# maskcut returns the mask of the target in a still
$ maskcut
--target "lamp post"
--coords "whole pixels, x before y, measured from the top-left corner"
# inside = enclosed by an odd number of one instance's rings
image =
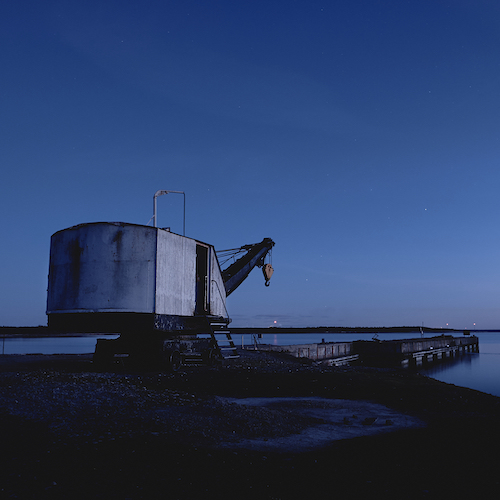
[[[153,201],[153,223],[154,227],[157,227],[157,197],[163,195],[171,193],[174,194],[182,194],[184,198],[183,215],[183,236],[185,236],[185,192],[181,191],[163,190],[159,190],[154,194]]]

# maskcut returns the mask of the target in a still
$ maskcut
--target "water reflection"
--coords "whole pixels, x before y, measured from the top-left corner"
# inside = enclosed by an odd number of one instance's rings
[[[498,396],[500,396],[500,354],[478,353],[467,353],[452,363],[438,364],[421,371],[421,373],[446,383],[467,387]]]
[[[441,381],[452,384],[470,388],[498,396],[500,396],[500,334],[491,332],[479,332],[475,334],[479,337],[479,353],[469,353],[465,354],[452,363],[447,363],[432,365],[420,372],[424,374]]]

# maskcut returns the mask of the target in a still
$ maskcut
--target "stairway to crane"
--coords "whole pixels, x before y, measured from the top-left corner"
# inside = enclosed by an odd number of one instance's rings
[[[238,352],[233,340],[232,341],[231,333],[228,327],[228,320],[223,318],[221,319],[207,319],[208,321],[209,332],[214,345],[214,348],[219,356],[223,359],[232,359],[239,358]]]

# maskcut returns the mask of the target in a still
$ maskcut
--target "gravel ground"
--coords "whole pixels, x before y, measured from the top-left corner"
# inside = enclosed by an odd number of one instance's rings
[[[174,373],[131,371],[119,366],[113,371],[95,371],[89,356],[6,356],[0,359],[0,441],[3,450],[0,461],[0,497],[11,498],[203,498],[210,496],[248,498],[297,498],[321,493],[320,484],[333,482],[337,493],[346,498],[370,498],[377,494],[387,498],[441,498],[445,492],[459,498],[466,493],[495,498],[500,491],[496,472],[500,461],[492,453],[500,444],[500,398],[444,384],[404,370],[362,367],[328,368],[279,354],[242,351],[240,358],[218,367],[190,367]],[[297,447],[297,436],[309,435],[307,447]],[[331,442],[333,433],[345,429],[340,441]],[[380,429],[385,433],[342,440],[342,438],[371,434]],[[400,417],[407,425],[397,424]]]
[[[237,441],[239,437],[276,437],[298,432],[305,427],[318,423],[320,419],[301,417],[290,410],[240,405],[217,396],[209,397],[169,388],[172,378],[183,375],[157,374],[138,375],[106,373],[71,373],[56,371],[38,370],[33,372],[15,373],[4,373],[0,380],[0,407],[8,414],[44,424],[60,440],[77,440],[84,443],[95,443],[105,440],[163,434],[173,441],[196,446],[212,446],[227,441]]]

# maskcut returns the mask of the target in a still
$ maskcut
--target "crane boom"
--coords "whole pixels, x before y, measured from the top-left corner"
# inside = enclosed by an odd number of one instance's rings
[[[273,240],[269,238],[264,238],[262,242],[241,247],[241,251],[246,249],[247,253],[234,262],[229,267],[222,271],[222,275],[227,297],[243,282],[255,266],[264,267],[263,271],[266,279],[266,286],[268,283],[273,269],[268,265],[264,266],[264,260],[266,256],[275,244]]]

